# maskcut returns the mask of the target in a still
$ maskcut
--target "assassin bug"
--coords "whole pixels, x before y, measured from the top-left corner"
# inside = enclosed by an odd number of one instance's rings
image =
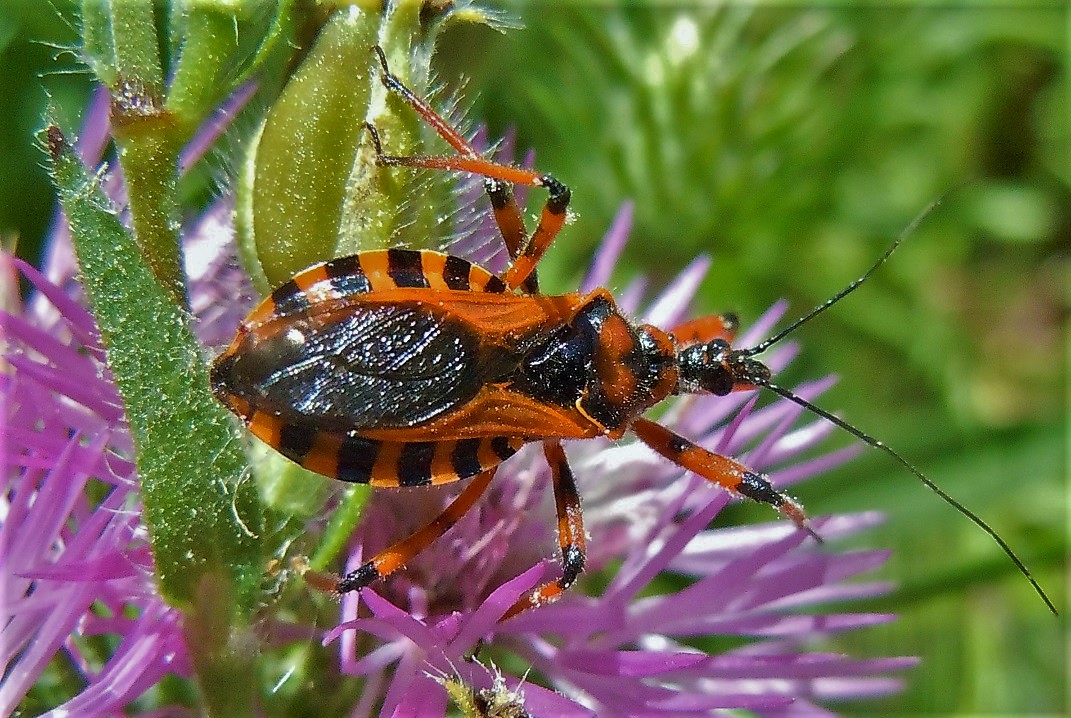
[[[556,598],[573,584],[585,566],[585,537],[580,500],[561,441],[604,436],[616,440],[629,430],[658,454],[739,496],[769,504],[815,538],[802,507],[743,464],[707,450],[641,415],[672,394],[721,394],[764,387],[817,414],[892,457],[995,539],[1054,613],[1056,609],[1024,565],[995,531],[887,446],[826,411],[772,383],[770,370],[755,357],[850,293],[873,273],[934,206],[926,209],[863,276],[792,325],[752,348],[732,347],[736,320],[730,315],[699,318],[667,330],[629,322],[605,288],[585,294],[539,294],[535,268],[565,222],[571,191],[552,176],[483,159],[468,141],[389,70],[383,51],[375,46],[385,87],[403,100],[458,153],[450,156],[391,156],[384,153],[376,128],[367,124],[379,164],[464,172],[484,177],[493,213],[512,262],[500,276],[459,257],[428,250],[389,249],[362,252],[309,268],[274,290],[243,322],[234,341],[214,362],[210,379],[216,395],[245,422],[253,434],[305,468],[333,478],[384,487],[412,487],[470,480],[438,518],[333,583],[338,592],[356,591],[393,572],[446,531],[481,497],[499,465],[528,443],[540,442],[551,469],[563,574],[519,600],[504,618]],[[549,192],[536,229],[529,238],[511,188],[515,184],[543,187]]]

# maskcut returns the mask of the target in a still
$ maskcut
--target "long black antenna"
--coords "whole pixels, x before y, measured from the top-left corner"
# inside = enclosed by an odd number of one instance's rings
[[[1039,596],[1054,615],[1059,615],[1053,602],[1041,587],[1027,567],[1000,535],[980,517],[947,493],[901,455],[883,443],[833,414],[784,388],[771,383],[768,374],[762,375],[748,375],[749,383],[766,388],[837,426],[870,446],[887,454],[910,472],[932,491],[990,536],[1029,582]],[[819,305],[784,329],[753,347],[734,352],[737,356],[750,357],[766,350],[850,294],[869,278],[939,205],[964,185],[960,185],[950,190],[924,208],[905,228],[870,268],[861,276],[825,302]]]
[[[864,274],[823,303],[817,306],[804,316],[800,318],[781,331],[753,347],[741,351],[746,356],[753,356],[766,350],[786,337],[800,327],[850,294],[869,278],[918,227],[937,207],[962,186],[962,184],[950,190],[932,202],[912,220],[878,259]]]
[[[1016,555],[1008,544],[996,531],[977,515],[942,489],[902,456],[882,442],[876,439],[831,413],[784,388],[771,383],[762,377],[755,377],[754,383],[770,390],[784,398],[825,419],[869,445],[889,455],[919,479],[923,484],[988,534],[999,546],[1033,587],[1036,592],[1055,616],[1059,614],[1053,602],[1041,587],[1022,560]]]

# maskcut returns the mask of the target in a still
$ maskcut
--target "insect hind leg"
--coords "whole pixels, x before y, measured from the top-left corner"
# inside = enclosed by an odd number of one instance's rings
[[[569,188],[551,175],[498,163],[483,159],[471,144],[424,100],[418,96],[390,71],[382,48],[374,46],[382,68],[381,79],[384,85],[402,99],[461,156],[391,156],[383,152],[378,133],[372,125],[367,124],[377,155],[377,164],[384,166],[403,166],[473,173],[493,181],[547,188],[549,195],[542,210],[536,230],[527,241],[520,211],[511,192],[488,189],[496,219],[513,261],[501,278],[511,290],[521,287],[533,294],[533,285],[526,282],[564,224],[571,195]],[[501,203],[501,207],[495,207],[496,201]]]
[[[528,243],[527,231],[511,185],[496,179],[485,178],[485,189],[491,204],[493,215],[509,254],[510,262],[515,262],[523,252]],[[538,271],[534,266],[530,274],[520,285],[523,292],[527,294],[538,294]]]
[[[385,577],[404,565],[421,551],[440,537],[460,520],[485,492],[496,471],[497,466],[475,476],[458,496],[432,521],[406,538],[381,551],[358,568],[340,578],[334,588],[340,594],[364,588],[377,580]]]

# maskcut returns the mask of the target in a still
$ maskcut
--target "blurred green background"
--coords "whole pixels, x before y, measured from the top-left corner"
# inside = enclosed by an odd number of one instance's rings
[[[525,28],[501,35],[481,26],[447,32],[436,65],[448,85],[464,76],[471,118],[489,123],[494,135],[516,127],[520,146],[536,148],[539,166],[573,187],[576,217],[543,265],[546,291],[571,290],[615,211],[628,198],[637,204],[632,240],[610,288],[619,288],[640,271],[664,283],[700,252],[715,257],[698,310],[737,310],[747,322],[780,297],[791,299],[793,317],[830,296],[865,269],[925,205],[965,182],[866,287],[796,335],[804,350],[782,383],[836,373],[841,381],[820,402],[894,447],[993,525],[1020,554],[1061,607],[1065,603],[1067,543],[1067,372],[1071,172],[1068,164],[1067,5],[819,8],[536,4],[513,6]],[[897,551],[879,577],[899,583],[900,591],[865,608],[900,613],[899,622],[836,639],[834,648],[861,656],[916,655],[924,659],[901,696],[836,707],[849,713],[1059,715],[1067,713],[1066,620],[1053,618],[990,539],[886,458],[869,451],[849,466],[805,485],[797,492],[812,514],[882,508],[889,518],[865,543]],[[33,142],[48,90],[71,125],[85,101],[90,83],[64,51],[77,34],[35,0],[0,3],[0,238],[33,259],[51,215],[51,193]]]

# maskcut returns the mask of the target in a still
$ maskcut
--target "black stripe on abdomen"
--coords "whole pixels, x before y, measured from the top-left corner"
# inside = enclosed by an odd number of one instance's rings
[[[371,292],[371,284],[365,274],[358,257],[353,255],[332,260],[324,265],[325,272],[329,278],[333,289],[338,295],[343,297]]]
[[[459,477],[465,478],[476,475],[483,469],[478,457],[478,451],[481,439],[458,439],[451,456],[451,460],[454,470]]]
[[[290,279],[271,292],[271,298],[274,305],[273,311],[274,315],[286,315],[306,311],[310,305],[307,296],[294,279]]]
[[[302,463],[313,445],[317,431],[301,424],[291,423],[282,423],[279,435],[278,451],[296,463]]]
[[[423,273],[422,262],[420,252],[416,250],[410,250],[394,248],[387,250],[388,274],[399,288],[428,288],[429,284]]]
[[[505,460],[515,454],[517,450],[510,445],[510,440],[506,437],[494,437],[491,441],[491,446],[496,455],[502,460]]]
[[[409,442],[402,447],[397,464],[397,473],[399,486],[421,486],[430,484],[432,480],[431,466],[435,453],[436,442]]]
[[[337,478],[341,480],[356,483],[370,483],[372,472],[382,442],[362,437],[346,437],[339,450]]]
[[[469,275],[471,263],[465,260],[449,254],[446,258],[442,275],[444,281],[449,288],[453,290],[464,291],[470,291]]]

